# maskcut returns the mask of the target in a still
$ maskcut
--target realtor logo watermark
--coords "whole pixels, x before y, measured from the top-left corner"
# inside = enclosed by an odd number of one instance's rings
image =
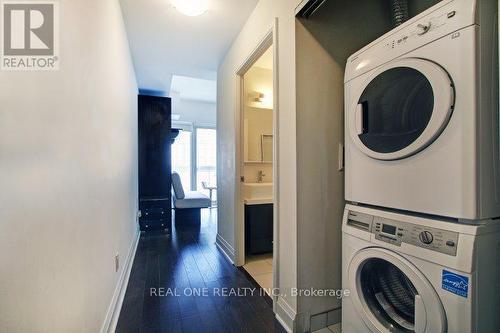
[[[58,1],[39,1],[5,0],[1,1],[2,37],[1,69],[13,71],[48,70],[59,70],[59,5]]]

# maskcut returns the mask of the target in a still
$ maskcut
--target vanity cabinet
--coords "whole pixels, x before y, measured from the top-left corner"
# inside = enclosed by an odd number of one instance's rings
[[[269,204],[263,204],[245,205],[245,250],[247,255],[251,255],[267,253],[271,253],[273,249],[273,203]]]

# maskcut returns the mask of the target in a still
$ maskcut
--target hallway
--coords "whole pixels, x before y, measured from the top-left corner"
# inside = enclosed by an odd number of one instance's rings
[[[202,213],[202,228],[186,227],[176,228],[174,222],[172,239],[163,234],[142,234],[139,243],[116,332],[253,332],[285,332],[273,316],[271,300],[262,296],[254,282],[249,281],[243,272],[229,263],[215,246],[216,229],[217,219],[215,210],[204,209]],[[223,295],[237,288],[243,293],[247,289],[247,296]],[[204,293],[206,295],[190,295],[190,291]],[[159,288],[165,288],[163,294],[170,294],[162,297]],[[155,288],[150,296],[151,288]],[[255,290],[252,296],[251,290]]]

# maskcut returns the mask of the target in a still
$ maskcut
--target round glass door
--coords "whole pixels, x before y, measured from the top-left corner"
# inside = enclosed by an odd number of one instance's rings
[[[380,259],[370,259],[365,263],[360,272],[360,280],[362,293],[367,305],[380,322],[386,327],[388,331],[397,332],[415,332],[415,300],[418,293],[415,287],[406,275],[390,262]]]
[[[362,86],[355,97],[349,115],[351,126],[351,137],[362,151],[373,158],[385,160],[391,160],[404,158],[414,154],[425,148],[435,140],[444,129],[451,116],[454,104],[454,90],[451,80],[445,71],[436,64],[420,59],[411,58],[395,61],[374,72]]]
[[[445,333],[447,328],[444,308],[433,286],[419,270],[403,257],[391,251],[381,248],[367,248],[356,253],[351,260],[348,270],[348,278],[352,301],[355,309],[370,331],[375,333]]]

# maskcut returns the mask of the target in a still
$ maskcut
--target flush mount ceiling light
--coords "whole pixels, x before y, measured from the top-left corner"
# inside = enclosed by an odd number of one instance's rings
[[[198,16],[204,14],[208,9],[209,5],[207,0],[170,0],[171,4],[180,12],[185,15],[190,16]]]

